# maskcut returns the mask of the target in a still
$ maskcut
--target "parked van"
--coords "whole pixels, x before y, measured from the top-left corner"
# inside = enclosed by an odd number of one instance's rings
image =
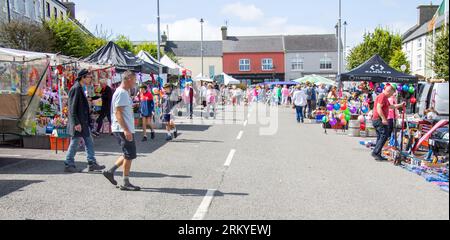
[[[417,99],[418,101],[416,107],[416,112],[423,117],[425,110],[432,108],[438,113],[439,118],[448,119],[449,117],[449,83],[431,83],[426,82],[422,83],[419,83],[418,93]]]

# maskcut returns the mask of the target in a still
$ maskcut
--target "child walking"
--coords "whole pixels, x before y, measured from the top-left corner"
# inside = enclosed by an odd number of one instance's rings
[[[162,117],[163,123],[167,124],[166,125],[167,135],[166,141],[170,141],[174,138],[178,138],[178,133],[177,129],[175,125],[172,111],[175,106],[180,102],[182,101],[181,96],[177,101],[173,101],[171,100],[172,88],[170,84],[165,84],[163,88],[165,93],[162,97],[161,102]]]

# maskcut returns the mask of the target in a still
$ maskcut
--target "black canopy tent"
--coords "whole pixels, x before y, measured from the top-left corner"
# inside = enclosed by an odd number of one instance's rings
[[[378,55],[374,55],[374,56],[364,63],[358,67],[354,69],[349,72],[341,74],[338,79],[340,83],[345,82],[362,82],[360,81],[368,82],[381,83],[386,82],[390,83],[411,84],[417,84],[419,79],[415,76],[409,75],[398,71],[391,67]]]
[[[130,52],[118,46],[114,42],[110,41],[110,42],[98,50],[90,56],[84,59],[83,61],[96,64],[103,65],[111,65],[115,67],[118,72],[123,72],[129,70],[146,74],[159,74],[159,67],[143,60],[137,57]]]

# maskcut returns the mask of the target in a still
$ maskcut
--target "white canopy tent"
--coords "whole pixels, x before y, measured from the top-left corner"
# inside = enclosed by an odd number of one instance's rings
[[[168,74],[173,75],[178,75],[179,73],[179,69],[177,68],[173,68],[160,62],[154,58],[149,53],[142,50],[138,53],[137,57],[143,60],[144,61],[157,66],[163,67],[167,67],[168,69]]]
[[[204,77],[200,74],[196,76],[193,81],[196,82],[211,82],[211,83],[215,81],[209,78],[205,77]]]
[[[227,85],[237,85],[242,83],[238,80],[230,76],[225,73],[222,73],[224,80],[224,84]]]
[[[191,73],[187,75],[192,75],[190,70],[187,69],[177,64],[171,59],[166,55],[162,57],[160,63],[168,67],[173,69],[177,69],[178,71],[178,75],[183,75],[184,72],[189,73]]]

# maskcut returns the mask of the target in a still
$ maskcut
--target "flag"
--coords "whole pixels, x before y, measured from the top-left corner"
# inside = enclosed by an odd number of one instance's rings
[[[429,23],[428,28],[429,31],[434,31],[436,27],[437,20],[439,17],[445,15],[443,14],[448,14],[449,10],[448,5],[446,2],[448,0],[443,0],[440,6],[435,14]]]

